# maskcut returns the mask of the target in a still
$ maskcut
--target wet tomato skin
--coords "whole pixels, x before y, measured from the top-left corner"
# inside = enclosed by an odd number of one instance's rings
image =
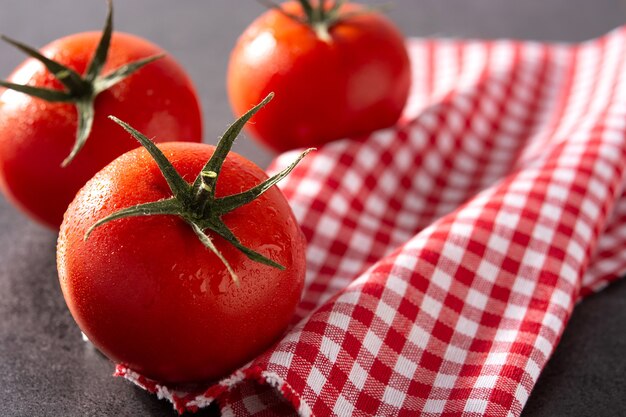
[[[235,285],[220,260],[202,245],[189,226],[177,217],[164,215],[128,218],[114,221],[95,229],[86,242],[83,237],[88,228],[98,220],[122,208],[171,197],[171,192],[153,160],[143,148],[134,150],[115,160],[86,184],[69,207],[62,224],[57,247],[57,260],[61,287],[68,306],[79,327],[100,350],[111,359],[158,381],[174,383],[210,380],[224,376],[253,358],[277,340],[288,325],[301,294],[305,269],[305,241],[286,199],[275,186],[254,201],[222,217],[226,224],[246,246],[285,266],[284,272],[252,261],[218,236],[212,236],[215,244],[234,268],[241,281],[239,286]],[[229,195],[246,190],[268,178],[262,170],[241,156],[231,152],[225,162],[216,187],[217,196]],[[192,182],[215,149],[209,145],[186,143],[165,143],[158,145],[186,181]]]
[[[20,93],[0,88],[0,188],[10,201],[36,220],[54,229],[58,229],[65,210],[77,192],[93,175],[118,156],[139,145],[106,117],[113,115],[126,120],[151,137],[155,136],[163,140],[182,140],[200,142],[202,135],[202,121],[199,101],[193,84],[183,69],[171,56],[166,56],[144,67],[129,77],[98,96],[95,103],[95,118],[92,131],[84,147],[73,161],[64,169],[60,164],[69,154],[76,137],[77,114],[74,104],[48,102]],[[59,39],[40,49],[43,54],[83,74],[102,35],[98,32],[86,32]],[[114,32],[103,75],[125,64],[164,52],[161,48],[141,38],[124,33]],[[60,90],[64,87],[36,60],[28,58],[7,78],[10,82]]]
[[[261,143],[278,152],[304,147],[319,146],[333,140],[361,135],[393,125],[401,115],[410,89],[410,63],[403,36],[390,20],[378,12],[365,12],[350,16],[331,27],[328,40],[320,39],[308,25],[297,22],[272,8],[259,17],[242,33],[231,54],[227,75],[227,86],[231,105],[236,115],[240,115],[272,91],[277,95],[271,106],[256,115],[248,128]],[[295,2],[286,2],[281,5],[287,12],[301,16],[301,7]],[[348,3],[341,8],[343,14],[350,14],[362,10],[360,5]]]

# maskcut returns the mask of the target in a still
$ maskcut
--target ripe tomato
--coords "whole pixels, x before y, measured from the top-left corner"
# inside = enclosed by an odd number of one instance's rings
[[[113,161],[85,185],[68,208],[59,235],[57,254],[59,277],[65,299],[73,316],[81,329],[100,350],[111,359],[156,380],[174,383],[206,380],[222,376],[244,364],[275,341],[288,324],[301,295],[305,269],[305,241],[286,199],[277,187],[271,187],[256,199],[225,214],[222,219],[243,245],[283,266],[281,270],[253,261],[215,232],[206,234],[238,276],[239,284],[233,283],[223,262],[203,245],[188,223],[195,221],[195,216],[154,215],[119,219],[98,227],[85,239],[86,233],[96,222],[122,209],[146,203],[165,201],[173,196],[162,173],[144,149],[135,149]],[[229,153],[216,180],[215,191],[217,199],[247,190],[267,179],[266,174],[257,166],[235,153]],[[161,143],[159,147],[186,183],[193,182],[215,151],[213,145],[180,143]]]
[[[230,57],[227,80],[228,93],[234,112],[238,115],[272,91],[276,92],[276,98],[271,107],[255,116],[249,129],[262,143],[279,152],[300,147],[318,146],[332,140],[359,135],[390,126],[398,120],[408,96],[410,84],[410,64],[402,35],[390,21],[378,12],[365,11],[360,5],[343,4],[337,11],[338,20],[325,23],[321,23],[321,33],[312,27],[320,28],[320,24],[309,25],[295,20],[305,15],[299,2],[289,2],[281,5],[283,12],[276,9],[269,10],[252,23],[240,37]]]
[[[72,149],[77,135],[77,110],[72,103],[50,102],[15,91],[0,89],[0,188],[10,200],[34,218],[52,228],[58,228],[66,208],[82,185],[108,163],[121,154],[138,146],[134,141],[107,119],[111,113],[127,120],[149,135],[157,135],[164,140],[177,138],[197,142],[201,140],[202,122],[197,94],[187,74],[171,56],[167,55],[147,65],[97,96],[94,105],[95,115],[91,132],[84,146],[73,161],[65,169],[61,165]],[[52,42],[41,50],[42,54],[82,74],[86,71],[100,38],[100,33],[92,32],[72,35]],[[163,53],[159,47],[138,37],[121,33],[114,33],[102,73],[106,74],[128,63]],[[63,85],[38,61],[30,57],[12,73],[8,81],[62,91]]]

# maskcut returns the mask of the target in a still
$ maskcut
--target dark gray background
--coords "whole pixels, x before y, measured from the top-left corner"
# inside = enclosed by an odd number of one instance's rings
[[[55,263],[55,234],[23,217],[0,196],[0,416],[174,416],[169,405],[119,379],[110,377],[112,365],[80,340],[80,334],[65,307],[57,282]],[[560,345],[541,377],[524,412],[523,416],[626,416],[626,300],[626,282],[620,282],[589,298],[577,307]],[[202,100],[205,125],[205,142],[212,143],[232,120],[224,85],[227,57],[238,35],[264,8],[253,0],[118,0],[116,4],[116,29],[144,36],[173,53],[186,68],[195,82]],[[513,38],[564,41],[578,41],[597,36],[623,23],[626,16],[626,2],[615,0],[394,0],[394,9],[388,14],[409,36]],[[101,28],[105,13],[104,0],[0,0],[0,32],[39,47],[55,38],[72,33]],[[264,166],[272,156],[243,137],[234,149]],[[24,57],[7,45],[0,45],[0,76],[6,76]],[[212,415],[214,410],[201,415]]]

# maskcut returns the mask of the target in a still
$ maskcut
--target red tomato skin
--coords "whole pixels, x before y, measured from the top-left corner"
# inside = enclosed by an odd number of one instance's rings
[[[150,64],[98,96],[95,103],[95,118],[92,131],[84,147],[73,161],[64,169],[60,164],[69,154],[76,137],[77,115],[73,104],[51,103],[16,92],[0,88],[0,188],[11,201],[36,220],[54,229],[58,229],[65,210],[77,192],[93,175],[118,156],[138,146],[137,142],[106,117],[112,114],[129,123],[150,137],[158,137],[160,141],[177,139],[199,142],[202,136],[202,117],[198,98],[191,81],[183,69],[169,54]],[[60,62],[82,74],[86,69],[101,35],[95,31],[73,35],[57,40],[41,49],[44,55]],[[114,32],[107,62],[101,74],[105,74],[129,62],[164,52],[161,48],[137,36]],[[57,89],[63,89],[62,85],[37,61],[29,58],[12,73],[8,80],[17,83]]]
[[[219,259],[202,245],[189,226],[175,216],[152,216],[121,219],[96,228],[86,242],[83,237],[88,228],[98,220],[122,208],[171,197],[167,184],[153,161],[143,148],[134,150],[115,160],[85,185],[68,208],[60,232],[57,251],[57,260],[61,287],[68,306],[79,327],[102,352],[114,361],[159,381],[173,383],[211,380],[225,375],[252,359],[275,341],[288,325],[302,292],[305,269],[305,239],[283,194],[275,186],[254,201],[224,216],[224,221],[244,244],[286,267],[283,271],[252,261],[218,236],[212,236],[215,244],[235,269],[241,281],[237,288]],[[250,188],[268,177],[262,170],[241,156],[231,152],[225,162],[216,187],[217,196],[234,194]],[[215,149],[209,145],[185,143],[166,143],[159,146],[187,181],[192,182]]]
[[[255,115],[248,128],[259,141],[277,152],[303,147],[318,146],[333,140],[357,136],[393,125],[399,118],[407,99],[411,80],[409,59],[403,36],[391,22],[381,14],[370,12],[348,18],[330,29],[331,40],[326,42],[318,38],[311,28],[295,21],[272,9],[257,18],[242,34],[231,54],[227,76],[227,87],[232,109],[239,116],[273,90],[277,96],[267,108]],[[295,1],[283,4],[284,10],[301,16],[301,8]],[[359,9],[359,5],[345,4],[342,13],[349,13]]]

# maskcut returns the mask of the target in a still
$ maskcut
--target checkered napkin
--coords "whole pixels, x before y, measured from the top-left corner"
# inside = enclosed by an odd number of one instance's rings
[[[494,41],[409,40],[414,82],[403,120],[395,128],[359,138],[331,143],[310,156],[281,184],[309,241],[306,289],[291,329],[278,344],[226,379],[197,393],[178,392],[154,383],[120,366],[117,373],[171,401],[178,410],[194,410],[217,400],[224,416],[288,415],[315,416],[457,416],[519,416],[540,373],[557,344],[577,300],[614,280],[626,271],[626,199],[621,198],[626,158],[626,29],[619,29],[597,40],[576,45]],[[293,152],[279,157],[271,168],[275,171],[293,160]]]

